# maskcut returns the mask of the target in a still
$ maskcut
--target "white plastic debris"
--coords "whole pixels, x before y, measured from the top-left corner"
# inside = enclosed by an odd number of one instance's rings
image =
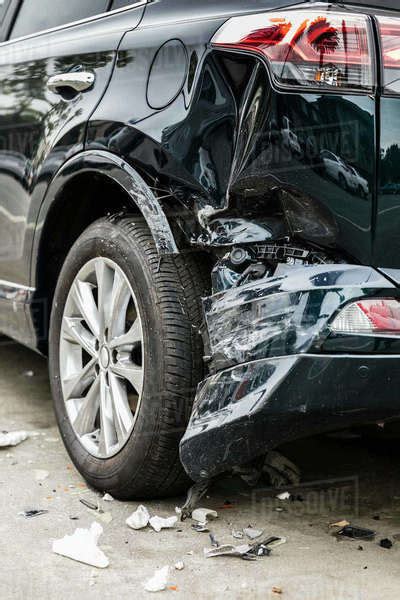
[[[159,532],[163,529],[172,528],[174,527],[178,520],[177,516],[166,518],[155,516],[151,518],[150,517],[149,523],[153,529],[157,532]]]
[[[288,492],[284,492],[277,495],[276,498],[280,500],[290,500],[291,496],[292,495]]]
[[[113,502],[114,500],[114,499],[110,494],[106,493],[103,497],[102,500],[108,502]]]
[[[256,539],[261,536],[264,532],[263,530],[253,529],[255,528],[249,527],[243,529],[243,533],[250,539],[252,540]]]
[[[210,509],[204,508],[198,508],[193,511],[192,515],[192,519],[199,522],[200,523],[206,523],[210,519],[215,519],[218,517],[218,513],[215,511]]]
[[[143,585],[145,590],[149,592],[157,592],[162,591],[166,589],[169,575],[169,566],[165,566],[160,569],[156,570],[152,578],[146,581]]]
[[[174,566],[175,569],[179,571],[181,571],[183,570],[185,566],[183,561],[177,561]]]
[[[216,547],[208,548],[204,548],[204,554],[206,558],[220,556],[242,556],[248,553],[252,549],[251,545],[245,544],[236,546],[227,544]]]
[[[40,482],[46,480],[49,476],[49,472],[45,470],[37,469],[35,469],[34,472],[35,480]]]
[[[105,568],[109,566],[109,560],[98,546],[98,541],[103,532],[102,526],[98,523],[94,522],[89,529],[83,529],[79,528],[71,535],[67,535],[62,539],[54,541],[52,547],[53,552],[76,561],[81,562],[99,568]]]
[[[242,539],[244,538],[244,534],[243,531],[237,530],[232,530],[232,536],[236,539]]]
[[[135,512],[132,513],[131,516],[126,519],[126,524],[131,528],[137,530],[144,528],[148,525],[150,519],[150,515],[146,507],[142,505],[140,505]]]
[[[24,441],[29,437],[26,431],[17,431],[15,432],[0,432],[0,447],[7,447],[16,446]]]

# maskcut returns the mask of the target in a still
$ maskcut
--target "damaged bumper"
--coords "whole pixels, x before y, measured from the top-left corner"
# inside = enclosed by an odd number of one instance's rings
[[[181,460],[191,479],[209,478],[240,464],[244,464],[285,442],[308,435],[364,423],[400,416],[400,404],[396,392],[400,383],[400,343],[398,338],[340,335],[331,333],[330,324],[340,310],[350,302],[366,298],[399,298],[399,289],[382,274],[372,268],[347,265],[324,265],[315,267],[286,268],[276,276],[239,287],[206,299],[205,307],[212,375],[200,384],[188,429],[181,443]]]

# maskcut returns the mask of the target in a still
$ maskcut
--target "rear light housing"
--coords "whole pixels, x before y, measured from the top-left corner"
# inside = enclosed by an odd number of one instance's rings
[[[281,86],[297,86],[321,90],[343,90],[369,92],[373,92],[375,79],[374,66],[374,46],[370,19],[363,15],[335,12],[322,8],[309,10],[290,10],[285,12],[265,13],[247,16],[233,17],[222,26],[211,41],[213,48],[244,51],[260,55],[267,61],[274,82]]]
[[[383,81],[383,86],[386,93],[400,94],[400,19],[385,17],[377,17],[381,42],[382,55]]]
[[[369,299],[352,303],[346,306],[336,317],[330,327],[333,332],[345,334],[380,335],[394,337],[400,336],[400,301],[393,299]]]

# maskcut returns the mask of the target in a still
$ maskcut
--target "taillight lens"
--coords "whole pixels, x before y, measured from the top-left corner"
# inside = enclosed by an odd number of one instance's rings
[[[331,330],[338,333],[357,334],[365,334],[400,335],[400,302],[394,299],[369,299],[353,303],[345,307],[334,320],[331,326]]]
[[[266,13],[232,18],[217,32],[211,43],[215,48],[236,49],[257,53],[267,59],[274,79],[279,84],[311,87],[321,89],[344,88],[350,90],[372,91],[374,83],[374,61],[370,22],[367,16],[332,12],[323,9],[314,11],[294,10],[283,13]]]
[[[377,17],[381,39],[384,86],[385,91],[398,94],[400,91],[400,19],[383,17]]]

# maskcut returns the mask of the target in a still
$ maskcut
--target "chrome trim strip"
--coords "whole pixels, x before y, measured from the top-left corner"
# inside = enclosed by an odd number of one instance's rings
[[[44,30],[39,31],[22,37],[10,39],[0,43],[0,48],[16,43],[34,38],[51,33],[59,31],[83,24],[98,20],[111,15],[122,13],[134,8],[147,5],[148,0],[140,0],[127,6],[117,9],[99,14],[76,21],[70,22],[59,26]]]

